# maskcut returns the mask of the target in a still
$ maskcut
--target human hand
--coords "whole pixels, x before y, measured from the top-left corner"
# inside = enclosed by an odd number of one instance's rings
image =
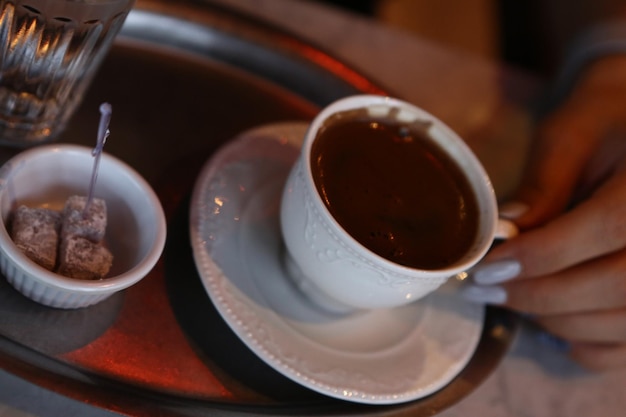
[[[588,69],[568,99],[540,125],[528,168],[514,203],[504,207],[503,216],[509,214],[522,231],[520,235],[496,247],[473,272],[474,284],[464,288],[464,296],[469,299],[504,306],[534,317],[537,323],[549,332],[570,342],[572,357],[588,368],[603,369],[626,365],[626,56],[614,56],[599,60]]]

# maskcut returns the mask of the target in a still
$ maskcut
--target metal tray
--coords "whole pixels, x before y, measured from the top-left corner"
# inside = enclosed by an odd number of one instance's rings
[[[106,150],[133,165],[154,187],[164,206],[168,220],[168,239],[164,254],[154,271],[138,285],[93,307],[72,311],[56,310],[37,305],[14,291],[4,280],[0,280],[0,366],[15,375],[79,401],[129,416],[182,416],[251,414],[256,415],[395,415],[430,416],[460,400],[480,384],[495,367],[511,343],[518,322],[514,316],[499,309],[489,309],[480,345],[466,369],[444,389],[422,400],[394,406],[364,406],[327,398],[301,387],[271,369],[245,347],[222,320],[202,288],[192,257],[188,233],[188,205],[190,192],[200,168],[216,148],[247,128],[274,121],[310,120],[320,107],[342,96],[361,92],[384,93],[383,89],[324,52],[274,28],[255,22],[230,10],[205,3],[144,1],[132,12],[87,97],[62,138],[63,142],[93,144],[99,114],[97,108],[103,100],[113,104],[112,134]],[[0,160],[5,161],[14,151],[0,150]]]

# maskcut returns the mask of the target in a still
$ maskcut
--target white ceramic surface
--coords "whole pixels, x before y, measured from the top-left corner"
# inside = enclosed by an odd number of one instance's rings
[[[495,194],[490,179],[477,158],[460,137],[434,116],[406,102],[388,97],[372,95],[358,95],[340,99],[323,109],[312,122],[305,136],[301,154],[289,175],[282,199],[281,214],[281,228],[290,257],[291,275],[296,278],[299,285],[320,303],[339,310],[344,306],[360,309],[385,308],[407,304],[432,292],[450,278],[469,269],[482,259],[492,244],[498,228],[498,209]],[[310,150],[319,130],[329,118],[335,114],[356,109],[365,109],[373,117],[393,117],[402,122],[429,123],[428,136],[455,161],[465,174],[475,194],[479,212],[477,237],[463,258],[444,268],[428,270],[407,267],[393,262],[374,253],[358,242],[343,229],[329,212],[315,185],[310,164],[311,157]]]
[[[81,280],[65,277],[46,270],[29,259],[14,245],[6,228],[6,222],[15,203],[35,207],[44,206],[56,209],[62,208],[65,199],[73,194],[87,195],[93,164],[90,148],[73,145],[58,144],[38,147],[23,151],[4,164],[0,170],[0,212],[2,219],[0,227],[0,269],[10,283],[26,296],[42,304],[59,308],[76,308],[89,306],[105,299],[114,293],[135,284],[149,273],[159,259],[165,244],[166,230],[165,217],[159,199],[146,181],[126,163],[106,153],[101,158],[95,194],[107,202],[108,223],[105,240],[114,256],[112,268],[107,278],[100,280]]]
[[[306,125],[286,123],[261,127],[243,134],[218,151],[202,170],[193,192],[190,214],[191,243],[196,264],[206,290],[221,315],[243,342],[268,364],[291,379],[320,393],[354,402],[377,404],[399,403],[424,397],[442,388],[460,372],[472,356],[480,337],[484,318],[484,307],[465,302],[457,296],[457,282],[453,281],[422,300],[399,308],[346,314],[334,314],[321,309],[295,287],[282,266],[284,248],[279,229],[279,208],[281,195],[287,175],[297,156]]]

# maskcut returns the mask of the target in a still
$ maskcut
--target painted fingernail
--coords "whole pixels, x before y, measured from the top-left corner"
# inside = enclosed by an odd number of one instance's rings
[[[529,208],[527,204],[519,202],[508,202],[503,204],[499,208],[499,213],[500,217],[507,219],[512,220],[516,219],[520,217],[526,212],[527,212]]]
[[[461,289],[460,293],[463,298],[469,301],[477,303],[492,304],[498,305],[506,302],[507,296],[506,292],[503,288],[496,286],[485,286],[467,285]]]
[[[472,276],[475,283],[483,285],[489,285],[502,283],[511,280],[520,274],[521,270],[521,266],[519,262],[514,260],[502,260],[477,266],[472,272]]]

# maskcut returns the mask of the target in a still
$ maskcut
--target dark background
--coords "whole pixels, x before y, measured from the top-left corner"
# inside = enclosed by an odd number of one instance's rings
[[[626,9],[624,0],[494,0],[498,22],[496,22],[499,35],[497,41],[498,58],[510,64],[541,75],[549,77],[555,74],[573,41],[591,25],[599,21],[616,19]],[[380,0],[316,0],[376,19],[376,8]],[[421,0],[435,2],[440,0]]]

